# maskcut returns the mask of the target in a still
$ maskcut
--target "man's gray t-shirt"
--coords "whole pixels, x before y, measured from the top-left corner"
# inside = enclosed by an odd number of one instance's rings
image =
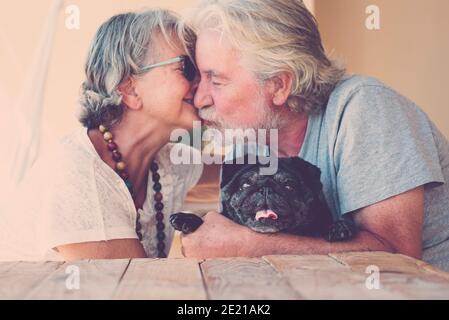
[[[419,107],[387,86],[372,78],[360,76],[351,76],[341,81],[333,91],[326,107],[320,115],[310,115],[304,143],[298,156],[319,167],[322,173],[321,177],[325,197],[334,215],[342,215],[373,204],[423,185],[425,192],[425,205],[423,235],[423,260],[449,271],[449,143]]]

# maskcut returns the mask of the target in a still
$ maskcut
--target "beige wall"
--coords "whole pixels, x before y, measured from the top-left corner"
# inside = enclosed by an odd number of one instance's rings
[[[422,107],[447,137],[449,137],[449,60],[449,20],[447,14],[449,10],[449,0],[369,0],[315,0],[315,11],[327,50],[334,50],[334,56],[343,60],[350,72],[371,75],[382,80],[413,100]],[[380,8],[381,29],[377,31],[370,31],[365,26],[365,8],[372,3]]]

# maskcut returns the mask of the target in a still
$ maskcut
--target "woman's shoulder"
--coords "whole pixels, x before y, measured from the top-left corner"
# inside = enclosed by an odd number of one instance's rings
[[[75,160],[80,157],[84,158],[90,161],[94,161],[96,157],[95,156],[95,150],[92,144],[89,139],[86,128],[77,128],[64,136],[55,146],[53,150],[61,155],[61,153],[65,154],[67,158]]]
[[[29,175],[44,174],[47,176],[49,181],[54,180],[69,179],[73,176],[78,182],[80,176],[87,178],[92,175],[93,169],[95,162],[95,157],[89,148],[85,139],[88,139],[86,130],[77,129],[67,134],[56,142],[54,143],[38,157],[36,161],[30,169]],[[83,140],[82,133],[86,134],[86,138]]]

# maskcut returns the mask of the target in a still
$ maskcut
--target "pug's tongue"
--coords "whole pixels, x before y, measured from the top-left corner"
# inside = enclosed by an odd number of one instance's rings
[[[255,217],[256,221],[258,221],[262,218],[273,219],[271,220],[276,220],[278,219],[278,215],[273,211],[271,210],[261,210],[257,212]]]

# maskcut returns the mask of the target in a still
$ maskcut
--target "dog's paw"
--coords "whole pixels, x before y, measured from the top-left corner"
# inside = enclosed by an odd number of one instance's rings
[[[342,219],[343,220],[339,220],[331,225],[327,236],[327,240],[330,242],[344,241],[349,240],[353,238],[356,232],[356,228],[355,224],[351,221],[350,220]]]
[[[203,220],[199,217],[193,214],[185,213],[180,213],[172,214],[169,219],[170,222],[174,229],[183,232],[184,234],[188,234],[193,232],[199,228],[203,222]]]

